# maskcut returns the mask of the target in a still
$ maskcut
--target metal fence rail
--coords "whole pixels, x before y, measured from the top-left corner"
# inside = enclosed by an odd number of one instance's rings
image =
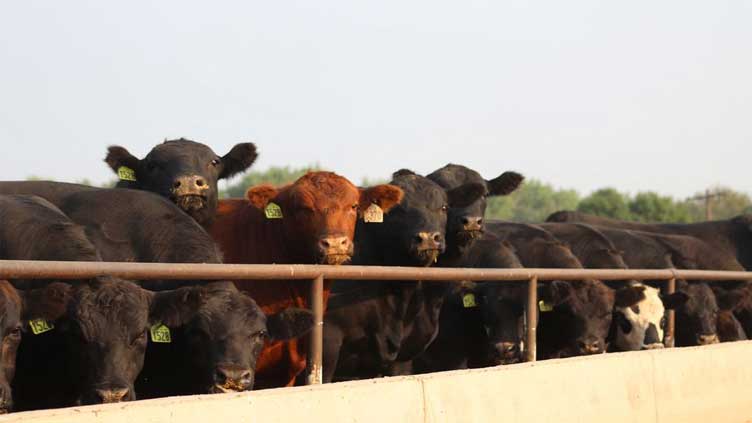
[[[528,281],[528,299],[526,307],[526,324],[525,355],[527,361],[536,361],[537,287],[539,281],[592,279],[607,280],[643,280],[666,281],[668,293],[674,293],[676,279],[692,280],[727,281],[752,280],[752,272],[666,269],[542,269],[533,268],[505,269],[433,268],[365,266],[296,265],[192,264],[141,263],[28,261],[0,260],[0,279],[82,279],[106,275],[137,280],[159,279],[186,280],[311,280],[311,302],[315,325],[312,331],[309,355],[309,384],[320,384],[322,379],[323,315],[323,280],[405,281],[410,282],[418,280],[443,281]],[[669,310],[666,332],[667,347],[672,347],[675,327],[674,312]]]

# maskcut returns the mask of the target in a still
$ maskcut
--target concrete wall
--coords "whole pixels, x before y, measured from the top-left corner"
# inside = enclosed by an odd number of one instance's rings
[[[14,414],[2,417],[0,421],[33,423],[62,422],[80,423],[193,422],[237,423],[246,422],[478,422],[497,421],[530,423],[548,421],[559,423],[576,422],[752,422],[752,341],[702,347],[603,355],[597,357],[556,360],[485,369],[440,373],[423,376],[392,378],[306,387],[260,391],[250,393],[171,398],[120,404]]]

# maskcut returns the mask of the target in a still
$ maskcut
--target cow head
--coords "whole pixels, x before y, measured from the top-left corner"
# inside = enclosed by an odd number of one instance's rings
[[[448,209],[448,217],[447,236],[449,244],[461,246],[478,237],[483,232],[483,221],[487,204],[487,197],[508,195],[517,189],[525,178],[516,172],[506,172],[491,180],[485,180],[478,172],[461,165],[449,164],[426,176],[447,191],[465,184],[472,183],[483,185],[485,189],[484,195],[471,203],[461,206],[453,206]]]
[[[251,143],[243,143],[235,145],[228,154],[220,157],[206,145],[183,138],[167,141],[153,148],[144,159],[139,159],[129,153],[125,148],[118,146],[110,146],[105,161],[120,178],[119,187],[145,190],[153,192],[170,199],[199,223],[206,226],[213,220],[216,212],[218,197],[218,180],[231,177],[248,169],[257,158],[256,146]]]
[[[725,295],[720,292],[714,293],[707,282],[695,282],[689,283],[682,281],[677,281],[677,292],[683,293],[688,299],[676,309],[676,346],[688,346],[714,344],[720,342],[718,334],[717,323],[718,315],[721,309],[732,310],[741,299],[733,290]]]
[[[445,236],[446,232],[447,214],[450,207],[464,207],[481,198],[485,190],[485,186],[475,183],[464,184],[456,188],[446,191],[434,182],[409,170],[400,170],[394,174],[391,184],[398,186],[404,193],[402,200],[384,220],[382,224],[376,225],[365,223],[359,227],[368,232],[371,238],[383,253],[387,262],[393,265],[428,266],[434,263],[446,247]]]
[[[501,283],[478,283],[475,296],[480,309],[488,340],[488,346],[490,363],[494,365],[518,363],[522,360],[522,353],[520,348],[523,338],[525,300],[527,292],[527,284],[503,282]]]
[[[541,337],[546,336],[557,340],[553,343],[559,346],[558,356],[585,355],[604,353],[607,347],[606,342],[609,333],[614,305],[621,307],[628,307],[644,299],[644,286],[625,287],[615,292],[599,281],[586,280],[585,281],[565,282],[555,281],[544,285],[540,292],[541,304]]]
[[[196,287],[181,288],[173,291],[153,292],[145,290],[130,282],[122,281],[107,281],[99,284],[55,287],[59,292],[55,297],[58,316],[50,315],[49,320],[55,320],[56,329],[65,333],[67,353],[71,366],[80,377],[76,382],[79,387],[79,402],[83,404],[108,403],[132,400],[136,399],[133,384],[142,367],[150,329],[163,325],[169,328],[178,328],[192,319],[204,300],[203,289]]]
[[[266,185],[253,187],[248,190],[246,196],[251,205],[261,210],[269,221],[282,225],[284,240],[296,240],[286,245],[293,259],[298,263],[341,264],[349,262],[353,254],[353,240],[357,219],[371,207],[378,207],[382,213],[388,213],[402,198],[402,190],[394,185],[379,185],[361,190],[345,178],[334,173],[318,171],[308,173],[291,184],[279,189]]]
[[[613,331],[614,329],[613,346],[620,351],[632,351],[646,349],[664,348],[665,310],[677,308],[687,300],[687,296],[681,292],[661,297],[659,289],[638,284],[644,286],[644,299],[630,306],[621,306],[617,304],[614,309]]]
[[[264,315],[254,300],[244,293],[238,291],[234,284],[219,282],[206,285],[206,301],[192,320],[182,327],[176,335],[180,342],[196,373],[194,379],[198,388],[195,392],[210,393],[238,392],[252,389],[255,377],[256,361],[266,341],[284,340],[301,336],[311,328],[313,323],[312,313],[307,310],[291,308],[268,317]]]

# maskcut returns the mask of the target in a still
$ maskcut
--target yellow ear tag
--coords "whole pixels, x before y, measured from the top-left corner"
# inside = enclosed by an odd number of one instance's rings
[[[153,326],[150,329],[151,338],[152,342],[159,343],[171,343],[171,334],[169,328],[161,323],[158,323]]]
[[[52,330],[54,329],[54,324],[43,319],[35,319],[29,321],[29,325],[34,335],[38,335]]]
[[[540,300],[538,304],[539,306],[540,312],[549,312],[553,311],[553,306],[550,304],[549,304],[542,300]]]
[[[267,219],[283,219],[283,214],[280,206],[272,202],[271,202],[265,207],[264,212]]]
[[[475,295],[472,293],[466,293],[463,297],[463,304],[464,308],[473,308],[477,306]]]
[[[378,205],[374,203],[369,206],[363,213],[363,218],[364,222],[369,223],[382,223],[383,221],[384,213],[382,209]]]
[[[136,177],[135,172],[134,170],[130,168],[125,166],[122,166],[117,169],[117,174],[120,180],[127,181],[136,181]]]

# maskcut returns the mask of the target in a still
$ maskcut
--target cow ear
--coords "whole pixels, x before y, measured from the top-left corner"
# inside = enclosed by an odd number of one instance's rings
[[[254,163],[258,156],[256,146],[252,143],[241,143],[235,145],[231,150],[231,151],[221,158],[222,169],[219,175],[219,179],[223,179],[228,178],[245,171]]]
[[[677,309],[687,302],[689,300],[689,296],[683,292],[677,292],[667,295],[661,295],[660,297],[665,309]]]
[[[197,314],[200,307],[206,302],[207,296],[205,289],[206,288],[196,286],[180,288],[175,290],[167,291],[152,292],[150,308],[149,319],[152,324],[161,323],[169,327],[178,327],[183,325],[190,321]]]
[[[544,302],[555,306],[567,302],[573,294],[573,287],[570,283],[562,281],[553,281],[543,286],[540,296]]]
[[[482,197],[486,192],[486,187],[478,183],[467,183],[447,191],[449,206],[455,208],[461,208],[466,207],[482,198]]]
[[[524,179],[524,176],[515,172],[508,171],[494,179],[487,181],[490,196],[500,196],[507,195],[515,191],[520,186]]]
[[[372,204],[376,204],[386,213],[402,201],[404,194],[401,188],[394,185],[383,184],[360,190],[360,197],[359,206],[361,210],[364,210]]]
[[[278,195],[279,191],[275,188],[270,185],[262,185],[249,188],[246,193],[246,197],[250,203],[250,204],[259,209],[262,210],[268,205],[270,201]]]
[[[121,167],[126,167],[136,171],[138,170],[141,160],[134,156],[126,149],[120,146],[110,146],[108,149],[108,153],[105,159],[105,161],[112,170],[117,174]]]
[[[296,308],[288,308],[281,312],[271,315],[267,317],[267,330],[272,340],[286,340],[299,337],[305,334],[312,329],[314,323],[312,311]]]
[[[646,298],[644,292],[647,288],[643,285],[636,286],[632,286],[626,287],[616,290],[615,295],[615,306],[623,308],[629,307],[633,305],[638,303]]]
[[[59,282],[54,282],[42,288],[33,289],[25,291],[18,291],[22,298],[23,308],[22,318],[26,321],[36,319],[42,319],[52,321],[56,320],[62,317],[66,312],[71,299],[72,286],[68,284]]]
[[[721,310],[734,310],[745,298],[745,294],[740,290],[733,290],[727,291],[722,289],[718,289],[715,293],[718,305]]]

